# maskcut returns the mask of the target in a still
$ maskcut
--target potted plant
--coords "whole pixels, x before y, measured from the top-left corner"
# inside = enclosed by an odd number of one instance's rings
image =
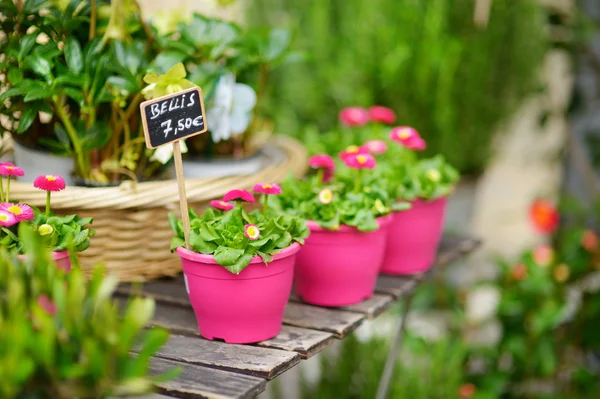
[[[38,232],[44,247],[52,251],[52,258],[56,263],[58,267],[66,271],[70,271],[71,265],[69,250],[80,252],[88,248],[90,244],[90,238],[95,232],[87,227],[92,222],[91,218],[80,218],[76,215],[70,215],[62,217],[54,215],[51,211],[51,193],[65,189],[64,179],[58,175],[43,175],[36,178],[33,186],[46,192],[46,207],[44,213],[35,207],[10,201],[10,185],[12,177],[24,175],[23,169],[9,163],[0,164],[0,247],[18,253],[21,258],[25,260],[24,245],[18,235],[19,226],[25,224],[31,225],[34,231]],[[3,183],[6,176],[6,184]],[[2,188],[6,186],[6,192]]]
[[[145,329],[154,312],[154,301],[149,298],[136,298],[129,300],[123,311],[119,311],[119,305],[111,297],[118,282],[115,276],[106,276],[103,269],[98,268],[88,281],[78,267],[68,274],[59,271],[46,250],[44,239],[27,224],[20,224],[18,238],[27,256],[25,261],[0,247],[0,352],[0,369],[2,376],[0,387],[0,397],[7,399],[27,398],[56,399],[136,396],[152,391],[155,383],[175,376],[177,369],[160,376],[149,376],[149,360],[168,339],[168,331],[158,328]],[[134,357],[130,352],[136,347],[140,353]]]
[[[459,178],[458,172],[446,162],[441,154],[432,158],[417,160],[414,152],[425,149],[426,143],[415,129],[408,127],[397,127],[391,130],[389,138],[400,144],[386,154],[386,165],[383,169],[390,195],[396,201],[410,202],[410,209],[399,212],[394,212],[384,260],[380,271],[387,274],[412,274],[426,271],[434,262],[443,231],[444,216],[447,200]]]
[[[388,194],[369,171],[377,166],[375,158],[361,149],[352,148],[339,154],[346,167],[334,175],[335,165],[333,159],[327,155],[312,156],[308,164],[317,172],[304,180],[287,179],[283,184],[285,194],[276,199],[278,207],[287,212],[306,218],[311,234],[298,254],[296,268],[295,291],[305,302],[322,306],[344,306],[359,302],[373,295],[376,279],[383,259],[388,227],[392,218]],[[405,204],[394,204],[400,208]]]
[[[259,184],[254,187],[256,192],[263,194],[263,208],[247,213],[242,206],[243,202],[254,204],[255,200],[253,194],[245,190],[231,190],[220,200],[211,201],[211,207],[200,216],[191,209],[190,249],[185,249],[183,223],[170,214],[170,224],[176,235],[173,239],[171,249],[181,257],[187,292],[196,316],[200,333],[204,337],[211,340],[217,338],[222,339],[229,343],[250,343],[269,339],[277,335],[281,328],[285,305],[291,292],[296,254],[309,233],[304,220],[298,217],[275,212],[268,204],[270,196],[281,194],[281,188],[275,184]]]

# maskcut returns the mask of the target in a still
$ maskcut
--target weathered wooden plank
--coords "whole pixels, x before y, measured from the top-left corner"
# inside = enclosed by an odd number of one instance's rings
[[[251,375],[264,378],[271,379],[299,363],[301,358],[297,353],[280,350],[244,345],[237,345],[216,341],[211,341],[199,338],[176,335],[171,335],[167,343],[159,349],[155,356],[180,362],[188,363]]]
[[[323,308],[304,304],[288,302],[285,310],[284,319],[284,323],[295,326],[320,330],[333,333],[336,338],[343,338],[355,330],[364,320],[365,316],[359,313],[327,308]]]
[[[333,342],[334,338],[332,334],[326,332],[283,325],[280,334],[273,338],[256,344],[257,346],[298,352],[303,359],[311,357]],[[180,306],[167,304],[158,302],[154,318],[152,324],[167,328],[174,333],[191,336],[199,336],[198,329],[194,313],[190,306]]]
[[[357,304],[331,309],[336,309],[345,310],[364,314],[367,318],[371,319],[377,316],[389,308],[394,303],[394,297],[388,294],[374,294],[373,296]],[[290,297],[290,301],[298,303],[306,303],[294,293],[292,293]]]
[[[172,380],[158,384],[158,391],[162,394],[178,398],[231,399],[248,399],[253,398],[261,392],[265,390],[266,382],[264,379],[241,374],[187,364],[182,364],[177,362],[156,358],[152,358],[150,366],[150,370],[152,374],[160,374],[178,366],[182,368],[180,375],[176,378]]]
[[[159,394],[147,394],[149,395],[131,397],[133,398],[131,399],[167,399],[172,398],[172,397]]]
[[[377,280],[375,291],[379,293],[391,295],[394,298],[400,298],[408,293],[416,287],[420,276],[396,276],[380,275]]]

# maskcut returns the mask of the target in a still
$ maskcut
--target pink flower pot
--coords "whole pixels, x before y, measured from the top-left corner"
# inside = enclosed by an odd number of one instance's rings
[[[389,228],[385,257],[380,271],[385,274],[400,275],[414,274],[426,271],[431,267],[435,260],[438,246],[442,237],[444,216],[448,198],[444,197],[431,201],[418,199],[412,202],[413,207],[409,211],[393,212],[393,221]]]
[[[68,251],[52,251],[52,258],[56,264],[58,268],[63,270],[68,273],[71,269],[71,264]],[[26,259],[26,255],[19,255],[18,258],[23,261],[27,260]]]
[[[251,263],[238,275],[233,274],[217,263],[212,255],[206,255],[193,252],[181,247],[175,251],[181,257],[188,295],[196,317],[200,334],[209,340],[222,339],[228,343],[254,343],[275,337],[280,331],[285,307],[291,292],[296,254],[300,248],[299,244],[295,243],[273,256],[273,261],[266,265],[258,255],[252,259]]]
[[[388,227],[392,220],[391,215],[377,219],[380,229],[370,232],[360,232],[355,227],[343,226],[338,231],[332,231],[320,228],[316,223],[311,221],[306,222],[312,233],[298,254],[295,273],[295,289],[298,296],[308,303],[323,306],[334,307],[354,304],[372,296],[378,274],[383,258]]]

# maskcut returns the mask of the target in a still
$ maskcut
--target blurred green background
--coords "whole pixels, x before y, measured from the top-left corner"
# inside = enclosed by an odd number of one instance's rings
[[[415,126],[429,143],[428,155],[441,152],[464,173],[480,173],[490,158],[492,138],[500,123],[510,117],[528,93],[540,89],[537,72],[548,44],[545,34],[547,16],[537,0],[493,1],[489,24],[485,27],[476,26],[473,21],[474,0],[253,0],[247,10],[248,24],[282,26],[292,29],[294,36],[293,47],[306,55],[303,61],[271,73],[269,98],[264,104],[264,110],[275,120],[277,131],[302,138],[303,131],[314,124],[323,132],[336,127],[338,112],[341,108],[353,105],[368,106],[376,104],[390,107],[398,113],[398,124]]]

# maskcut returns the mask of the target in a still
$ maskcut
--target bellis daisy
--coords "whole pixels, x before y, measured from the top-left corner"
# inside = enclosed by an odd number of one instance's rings
[[[57,175],[41,175],[36,178],[33,185],[37,188],[43,190],[47,192],[46,201],[46,207],[45,214],[48,216],[50,212],[51,192],[60,191],[65,189],[66,185],[64,180],[61,176]]]
[[[14,225],[18,222],[15,216],[11,213],[5,210],[0,210],[0,227],[10,227]]]
[[[255,192],[267,195],[278,195],[282,193],[282,190],[280,186],[276,184],[271,184],[259,183],[254,186],[253,189]]]
[[[244,235],[249,239],[253,241],[256,240],[260,237],[260,231],[258,227],[254,224],[248,224],[244,226]]]
[[[393,128],[390,134],[390,139],[395,141],[401,144],[405,147],[411,150],[423,150],[426,148],[426,144],[419,134],[414,128],[405,126]]]
[[[375,168],[376,164],[375,158],[369,154],[359,154],[347,157],[344,161],[347,166],[356,169],[371,169]]]
[[[234,189],[225,194],[223,198],[223,201],[229,202],[230,201],[243,201],[251,203],[255,203],[255,199],[253,195],[248,191],[246,190]]]
[[[365,142],[362,147],[367,152],[374,155],[379,155],[384,154],[387,150],[387,145],[385,141],[381,140],[370,140],[366,142]]]
[[[339,153],[339,157],[342,161],[346,161],[346,158],[359,154],[363,154],[367,153],[367,150],[361,147],[354,145],[350,145],[352,146],[349,146],[344,150]]]
[[[332,190],[328,188],[324,188],[319,192],[318,197],[319,201],[323,204],[330,204],[333,200],[333,192]]]
[[[361,107],[348,107],[341,110],[339,114],[339,119],[341,123],[345,126],[352,127],[363,126],[368,123],[369,119],[369,112],[365,109]]]
[[[228,202],[220,200],[212,200],[208,203],[211,207],[225,211],[228,211],[234,208],[234,205]]]
[[[31,207],[25,204],[14,204],[5,202],[5,203],[0,204],[0,209],[9,212],[14,215],[18,222],[23,221],[28,221],[34,219],[34,213]]]

